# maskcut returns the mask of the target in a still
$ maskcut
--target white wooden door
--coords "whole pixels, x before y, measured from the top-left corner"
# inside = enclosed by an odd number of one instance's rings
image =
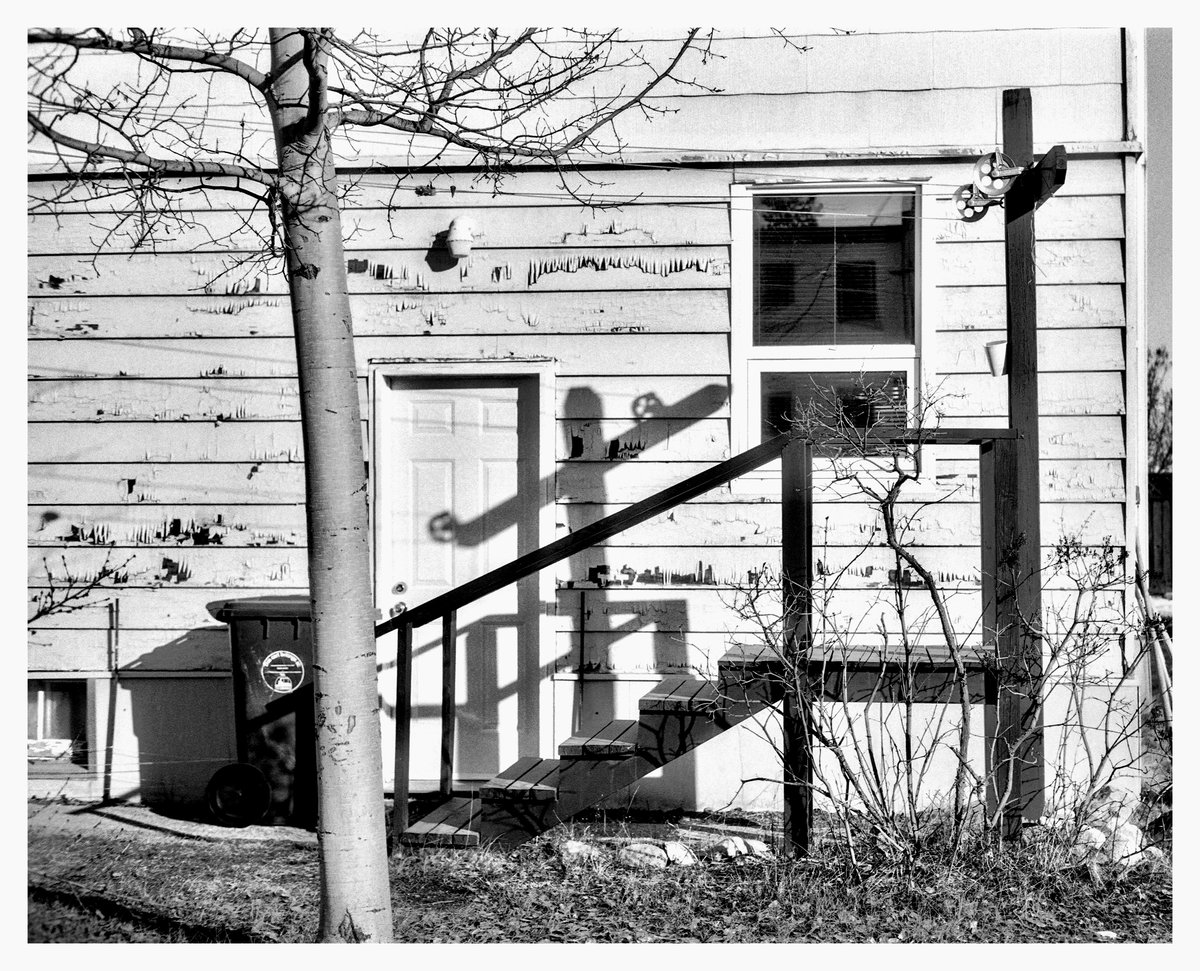
[[[518,378],[392,379],[388,426],[377,431],[391,437],[380,455],[387,457],[387,507],[377,511],[386,522],[380,538],[388,546],[377,559],[379,602],[385,609],[396,601],[415,606],[506,563],[536,546],[538,510],[536,480],[536,427],[528,429],[530,383]],[[536,717],[520,682],[537,656],[536,589],[527,582],[506,587],[458,611],[455,776],[461,779],[487,778],[517,759],[523,718]],[[442,660],[440,623],[435,622],[414,631],[411,757],[413,790],[432,785],[439,775]],[[385,737],[395,730],[385,721]]]

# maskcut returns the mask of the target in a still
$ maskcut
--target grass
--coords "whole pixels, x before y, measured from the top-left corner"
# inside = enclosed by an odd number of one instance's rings
[[[637,872],[616,865],[610,845],[600,860],[565,864],[557,848],[566,837],[588,838],[587,830],[555,831],[513,852],[428,850],[391,861],[396,940],[429,942],[632,941],[772,942],[785,941],[1170,941],[1172,878],[1168,867],[1137,867],[1119,879],[1049,866],[1046,840],[1001,852],[977,845],[953,868],[940,861],[921,863],[907,876],[885,866],[850,871],[831,858],[795,862],[772,860]],[[30,940],[225,940],[303,942],[314,939],[318,910],[316,849],[271,841],[230,843],[171,838],[148,841],[134,835],[51,837],[30,833]]]

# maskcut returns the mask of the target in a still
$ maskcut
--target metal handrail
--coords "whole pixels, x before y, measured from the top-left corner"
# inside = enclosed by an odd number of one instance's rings
[[[785,432],[632,505],[508,563],[382,622],[374,630],[377,638],[393,632],[405,624],[416,628],[429,623],[476,600],[557,562],[582,551],[656,515],[756,469],[779,456],[794,434]],[[864,440],[871,445],[976,444],[992,439],[1016,437],[1012,429],[969,428],[908,429],[887,435],[874,429]],[[841,438],[828,438],[818,442],[823,447],[855,447],[863,443]]]
[[[653,495],[434,598],[376,625],[376,637],[399,631],[397,654],[395,813],[392,832],[403,832],[407,824],[409,722],[411,715],[412,630],[439,618],[443,619],[442,718],[440,793],[448,797],[451,793],[454,740],[454,698],[457,657],[455,646],[458,609],[623,531],[779,458],[793,442],[803,442],[804,463],[811,465],[811,445],[835,449],[880,445],[967,444],[981,445],[999,439],[1016,438],[1016,431],[1006,428],[899,429],[889,432],[875,427],[858,439],[831,437],[812,442],[793,431],[783,433]],[[789,541],[784,535],[785,573],[787,568]],[[784,497],[786,503],[789,476],[785,469]]]
[[[782,434],[617,512],[579,529],[569,535],[531,552],[379,624],[375,629],[377,637],[393,632],[403,625],[419,627],[486,595],[579,552],[694,497],[726,483],[778,457],[792,437],[788,432]]]

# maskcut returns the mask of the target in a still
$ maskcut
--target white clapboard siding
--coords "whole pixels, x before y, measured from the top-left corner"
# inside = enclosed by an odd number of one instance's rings
[[[730,242],[728,203],[720,198],[704,203],[636,203],[616,209],[540,205],[537,199],[525,207],[509,207],[502,217],[490,218],[489,207],[460,206],[456,214],[475,221],[474,249],[509,248],[725,245]],[[269,239],[270,227],[265,215],[232,212],[220,211],[162,223],[152,245],[137,242],[137,225],[126,216],[93,214],[29,215],[27,252],[32,255],[167,253],[257,252]],[[346,253],[352,257],[360,251],[417,250],[422,252],[445,247],[437,237],[448,229],[447,215],[440,210],[347,209],[343,213]],[[1098,239],[1123,237],[1124,223],[1121,196],[1056,196],[1055,204],[1038,211],[1036,226],[1038,240]],[[989,217],[970,224],[956,217],[950,192],[936,195],[934,209],[925,215],[937,220],[936,242],[964,242],[1003,239],[1003,221]]]
[[[782,605],[777,591],[755,592],[749,585],[741,589],[678,588],[634,587],[557,590],[557,630],[566,631],[604,632],[622,630],[708,631],[743,630],[777,622]],[[819,616],[832,621],[833,616],[871,610],[896,612],[895,592],[889,582],[880,587],[816,589],[813,602]],[[978,620],[983,600],[979,586],[947,586],[939,592],[968,627]],[[916,620],[933,609],[933,602],[924,586],[903,588],[905,615]]]
[[[601,547],[668,546],[700,548],[707,546],[778,546],[781,542],[780,506],[771,502],[744,506],[729,504],[685,504],[601,542]],[[980,509],[977,502],[957,501],[922,507],[906,504],[897,508],[898,535],[902,542],[931,546],[977,545],[980,541]],[[1087,545],[1101,544],[1110,538],[1119,541],[1123,534],[1124,514],[1122,504],[1063,503],[1043,502],[1041,510],[1042,536],[1049,541],[1068,535]],[[878,545],[886,540],[881,516],[876,506],[865,502],[813,503],[813,543],[839,546]],[[620,509],[616,506],[596,504],[574,506],[558,520],[574,531]]]
[[[1035,269],[1038,284],[1110,284],[1124,282],[1124,260],[1120,241],[1115,239],[1039,240],[1035,245]],[[937,286],[1003,286],[1005,281],[1004,246],[1002,242],[985,241],[976,243],[940,244],[935,249],[937,265],[933,269]]]
[[[27,425],[29,462],[67,463],[72,462],[303,462],[301,422],[294,419],[286,421],[190,421],[110,422],[98,426],[92,423],[42,422]]]
[[[28,385],[28,419],[34,421],[72,421],[89,422],[157,420],[294,420],[300,417],[297,379],[227,376],[201,378],[32,380]],[[707,375],[609,375],[563,376],[556,381],[556,414],[563,419],[610,419],[632,423],[647,419],[682,419],[727,418],[729,413],[729,379],[727,374]],[[366,378],[360,379],[360,415],[369,416]]]
[[[812,180],[812,166],[791,164],[783,153],[770,164],[744,168],[731,163],[700,168],[667,160],[652,167],[565,176],[578,199],[562,188],[560,175],[539,170],[508,175],[496,192],[487,184],[478,184],[471,172],[428,172],[416,177],[375,172],[349,189],[342,211],[352,220],[355,210],[440,211],[448,227],[450,219],[465,207],[498,209],[559,206],[576,209],[581,202],[603,206],[608,213],[620,214],[628,203],[665,203],[676,206],[705,205],[728,196],[730,181]],[[819,178],[833,182],[863,180],[930,181],[936,187],[951,190],[971,180],[973,159],[908,162],[894,158],[847,163],[834,152],[830,160],[822,160]],[[1124,192],[1123,166],[1120,158],[1072,158],[1069,166],[1070,176],[1054,198],[1077,195],[1112,195]],[[27,189],[31,199],[59,198],[57,213],[84,212],[106,214],[123,209],[123,196],[93,199],[88,184],[76,184],[65,191],[61,182],[32,178]],[[163,189],[175,191],[179,207],[191,212],[250,208],[245,194],[216,191],[222,180],[212,180],[213,190],[202,193],[182,192],[188,185],[183,180],[163,180]],[[1046,147],[1056,142],[1052,132],[1036,141]],[[803,158],[811,160],[818,153],[808,142]],[[995,146],[997,136],[993,132],[978,144]],[[101,193],[112,193],[112,184],[99,183]],[[970,145],[969,141],[954,139],[953,146]],[[997,116],[1000,96],[996,91]],[[423,193],[431,185],[434,193]]]
[[[635,290],[627,292],[560,293],[362,294],[350,298],[355,331],[358,336],[560,333],[729,332],[728,295],[720,291],[697,290],[660,292]],[[291,336],[292,320],[286,298],[279,296],[180,296],[132,297],[117,301],[35,294],[29,303],[29,337],[69,338]],[[1058,285],[1040,283],[1037,292],[1039,326],[1050,328],[1124,326],[1123,288],[1115,284]],[[949,286],[936,288],[931,309],[938,330],[1003,330],[1006,312],[1003,286]]]
[[[644,374],[713,374],[728,370],[729,362],[727,334],[633,334],[616,341],[609,336],[591,334],[583,335],[547,335],[386,338],[363,337],[354,342],[359,371],[365,374],[371,360],[491,360],[536,359],[557,361],[557,372],[566,376],[638,372]],[[295,376],[296,368],[294,341],[281,338],[249,338],[240,340],[173,340],[133,339],[89,342],[85,356],[73,342],[40,340],[29,342],[29,370],[32,377],[63,379],[74,377],[202,377],[232,375],[263,377]]]
[[[1036,295],[1039,328],[1072,328],[1123,327],[1125,322],[1123,287],[1115,284],[1087,284],[1055,285],[1039,280]],[[1005,330],[1007,312],[1004,286],[965,285],[961,286],[940,286],[935,289],[932,309],[934,327],[939,330]]]
[[[694,586],[740,588],[745,586],[753,575],[767,572],[778,576],[780,557],[779,547],[712,547],[700,549],[681,549],[673,547],[605,547],[589,549],[553,567],[560,586],[593,585],[589,572],[606,566],[615,585],[653,588]],[[895,568],[895,554],[885,547],[839,546],[814,546],[814,568],[819,576],[830,577],[825,583],[851,589],[880,587],[889,584],[889,572]],[[955,587],[979,584],[980,556],[979,546],[927,546],[913,543],[909,550],[927,566],[938,584]],[[1055,561],[1055,548],[1044,538],[1041,561],[1048,565]],[[1087,548],[1090,554],[1099,554],[1103,546]]]
[[[240,505],[304,503],[304,467],[298,463],[182,463],[176,464],[115,463],[111,464],[49,464],[28,466],[28,502],[35,504],[61,505],[126,504],[133,506],[186,504],[231,506]]]
[[[545,168],[503,175],[498,186],[475,171],[435,171],[386,173],[373,168],[367,175],[351,164],[342,167],[346,196],[342,209],[431,209],[445,212],[447,229],[450,219],[464,207],[509,208],[563,206],[573,209],[591,203],[622,206],[637,202],[707,203],[727,191],[732,167],[688,168],[689,177],[683,184],[675,171],[658,167],[586,172],[552,171]],[[113,181],[101,182],[98,191],[109,198],[97,198],[94,187],[76,184],[66,187],[59,180],[31,178],[28,192],[32,200],[57,199],[57,212],[108,212],[121,208],[122,199],[112,197]],[[187,192],[195,183],[180,179],[167,179],[159,183],[163,190],[174,193],[181,210],[198,212],[228,209],[248,210],[255,207],[244,193],[219,191],[234,185],[233,180],[206,180],[206,192]]]
[[[786,29],[787,43],[770,31],[721,30],[705,42],[717,56],[694,68],[698,80],[727,93],[754,91],[773,94],[801,91],[905,91],[944,88],[1027,86],[1038,88],[1098,80],[1121,81],[1121,31],[1111,28],[1061,28],[1057,29],[1010,29],[992,33],[964,30],[870,32],[846,36]],[[670,60],[678,45],[662,38],[640,45],[649,61]]]
[[[563,420],[595,419],[634,420],[649,418],[708,418],[727,417],[729,413],[729,375],[725,374],[674,376],[640,374],[634,375],[615,375],[559,376],[556,381],[557,398],[556,413]]]
[[[412,251],[365,251],[347,259],[348,285],[350,293],[463,292],[494,292],[722,288],[729,286],[729,246],[624,247],[602,252],[576,247],[547,250],[497,249],[475,251],[457,263],[444,254],[429,262],[424,253]],[[223,296],[285,294],[287,286],[279,264],[265,265],[258,261],[231,267],[230,261],[218,255],[167,253],[144,259],[121,256],[35,256],[28,259],[29,293],[64,297],[130,295],[197,294]]]
[[[32,505],[28,507],[28,541],[31,546],[89,545],[158,546],[174,543],[181,547],[201,545],[220,545],[226,547],[304,546],[306,533],[304,505],[260,506],[247,507],[232,503],[218,506],[87,505],[73,506]]]
[[[406,251],[368,251],[347,260],[349,292],[357,294],[628,290],[726,289],[729,285],[729,246],[629,247],[604,252],[576,247],[547,250],[494,249],[477,251],[457,264],[430,266],[424,255]],[[88,296],[191,294],[209,296],[269,296],[287,293],[282,274],[258,263],[231,268],[228,261],[217,255],[161,254],[150,259],[115,256],[33,256],[28,260],[29,294],[69,298]],[[1039,241],[1034,258],[1040,284],[1098,284],[1123,282],[1124,274],[1120,242],[1109,239]],[[936,246],[935,278],[939,286],[1004,285],[1003,243],[988,241]]]
[[[626,633],[601,633],[584,636],[582,667],[579,633],[557,632],[555,639],[556,669],[560,673],[581,671],[594,674],[645,675],[689,672],[715,674],[719,658],[728,650],[732,636],[723,632],[699,632],[692,634],[662,631],[638,631]]]
[[[397,336],[491,334],[729,332],[728,294],[719,290],[624,291],[556,292],[356,294],[350,300],[355,336]],[[29,303],[29,336],[61,338],[291,337],[293,330],[291,311],[285,296],[208,296],[182,295],[130,297],[121,300],[36,296]]]
[[[639,465],[617,464],[605,471],[602,479],[587,474],[587,469],[569,465],[560,466],[556,474],[559,505],[565,509],[576,502],[625,503],[637,501],[712,466],[707,463],[644,464]],[[1124,495],[1124,463],[1119,459],[1079,459],[1067,460],[1043,459],[1040,463],[1041,494],[1046,501],[1110,502],[1122,500]],[[949,495],[962,500],[977,500],[979,491],[979,462],[977,454],[974,458],[938,458],[932,476],[906,487],[906,496],[927,501],[944,501]],[[739,482],[736,490],[728,486],[715,488],[704,494],[698,501],[749,505],[756,502],[778,502],[779,484],[764,479],[752,488]],[[814,489],[833,500],[828,470],[814,469]]]
[[[166,545],[159,547],[64,548],[60,550],[31,549],[28,553],[30,587],[46,587],[53,579],[58,584],[67,574],[81,581],[96,576],[106,563],[113,569],[120,568],[120,582],[139,586],[168,585],[202,587],[262,587],[277,586],[304,587],[307,582],[307,551],[302,548],[225,548],[220,546],[182,547]]]
[[[882,150],[915,146],[966,145],[995,145],[998,137],[1002,88],[780,94],[755,98],[690,98],[671,103],[675,112],[648,119],[632,118],[621,133],[632,143],[655,147],[654,157],[713,151],[786,154],[791,147],[810,153],[851,147]],[[1115,141],[1125,136],[1122,103],[1123,88],[1119,81],[1037,89],[1033,136],[1035,146],[1052,143]],[[797,133],[803,133],[803,143],[797,145]]]
[[[1117,371],[1124,369],[1124,330],[1117,328],[1106,328],[1053,330],[1040,328],[1038,332],[1039,373],[1062,372]],[[929,364],[937,374],[990,374],[985,345],[991,341],[1006,339],[1006,331],[970,331],[966,332],[944,332],[937,335]]]
[[[114,624],[110,604],[117,604],[117,620],[121,637],[131,631],[184,631],[206,628],[225,629],[225,622],[216,620],[209,608],[210,604],[215,608],[229,600],[302,594],[308,593],[305,588],[268,587],[264,588],[241,588],[228,591],[212,588],[177,586],[146,588],[123,586],[102,588],[91,592],[79,602],[78,608],[68,613],[53,614],[37,620],[34,625],[38,629],[107,630]]]
[[[1039,374],[1039,412],[1041,416],[1094,415],[1125,414],[1123,371],[1089,372],[1084,375],[1074,372],[1051,372]],[[1002,425],[1007,422],[1008,408],[1007,379],[989,374],[960,374],[935,376],[933,389],[937,410],[945,415]]]
[[[35,505],[64,505],[124,504],[129,506],[212,505],[272,505],[304,503],[303,467],[299,463],[165,464],[125,463],[121,464],[31,465],[27,471],[28,500]],[[611,463],[600,476],[589,465],[564,463],[555,472],[558,503],[635,502],[713,466],[708,462],[674,463],[619,463]],[[1040,465],[1042,495],[1050,501],[1119,501],[1123,498],[1124,481],[1123,464],[1119,459],[1043,459]],[[937,485],[919,486],[914,493],[936,499],[955,489],[964,497],[974,498],[978,488],[978,460],[938,458],[936,470]],[[711,490],[702,497],[709,502],[753,503],[755,495],[733,491],[727,486]]]
[[[1056,193],[1053,204],[1038,208],[1035,219],[1035,235],[1038,242],[1083,239],[1119,239],[1124,237],[1123,199],[1120,195],[1104,196],[1060,196]],[[938,196],[932,217],[938,219],[933,236],[938,244],[966,243],[999,240],[1004,239],[1004,222],[999,209],[974,222],[966,222],[947,209],[954,207],[952,195]]]
[[[230,671],[231,654],[227,632],[219,627],[195,630],[132,630],[122,634],[115,661],[121,672],[143,672]],[[102,672],[108,669],[114,656],[109,631],[102,629],[83,629],[33,628],[28,635],[28,663],[30,670],[61,672]]]
[[[561,463],[556,472],[556,494],[559,502],[623,502],[640,500],[712,467],[714,463],[637,461],[605,463]],[[1040,424],[1043,489],[1049,488],[1046,477],[1059,471],[1061,460],[1121,458],[1124,453],[1123,421],[1118,417],[1101,418],[1044,418]],[[977,475],[978,448],[974,446],[936,446],[939,477],[945,473],[943,462],[950,460],[965,463],[974,462],[975,469],[958,468],[959,476]],[[730,492],[729,487],[717,487],[705,496],[711,501],[727,501],[716,497]],[[815,471],[818,478],[827,477],[818,464]],[[949,426],[961,420],[947,418],[945,424]],[[1108,483],[1107,472],[1102,472],[1104,483]]]
[[[151,421],[294,421],[300,418],[299,388],[295,378],[208,377],[146,380],[142,379],[105,379],[35,380],[28,383],[28,417],[30,421],[95,423]],[[366,378],[359,381],[360,415],[368,415]]]
[[[501,218],[489,218],[466,198],[455,214],[471,218],[476,226],[473,249],[573,246],[603,248],[637,246],[727,245],[730,241],[728,205],[718,198],[704,204],[636,203],[616,209],[595,209],[580,205],[544,207],[536,199],[524,208],[510,207]],[[371,250],[442,250],[449,220],[442,210],[345,209],[343,213],[343,234],[348,255]],[[133,245],[137,228],[117,215],[76,214],[63,216],[35,215],[29,216],[28,252],[35,255],[92,253],[103,243],[106,252],[135,252]],[[270,226],[264,214],[256,214],[248,227],[245,213],[220,212],[162,224],[153,249],[158,252],[258,251],[269,238]]]
[[[751,641],[758,643],[761,639],[752,633],[653,631],[633,631],[625,633],[588,633],[583,635],[583,660],[582,673],[635,679],[649,675],[688,674],[711,677],[716,675],[719,660],[731,643]],[[559,632],[556,641],[559,673],[578,672],[580,663],[579,634],[575,632]],[[910,639],[922,656],[944,659],[948,653],[940,634],[928,632]],[[851,647],[882,649],[880,635],[863,630],[852,639]],[[971,650],[982,647],[979,630],[960,631],[960,648]],[[844,646],[844,642],[831,634],[824,639],[830,648]],[[894,631],[888,645],[891,651],[897,651]],[[890,655],[897,661],[900,655]]]
[[[1117,458],[1125,456],[1125,441],[1124,420],[1118,416],[1068,416],[1064,417],[1042,417],[1039,422],[1039,455],[1043,458]],[[938,457],[971,457],[978,454],[976,446],[938,446]],[[970,417],[945,417],[943,427],[970,427],[974,424]]]
[[[781,601],[777,591],[757,591],[748,585],[740,589],[638,587],[558,588],[556,628],[561,631],[596,633],[621,631],[710,632],[773,629],[780,617]],[[894,584],[884,575],[882,584],[871,588],[842,586],[815,588],[813,602],[816,622],[828,629],[851,629],[847,623],[851,618],[860,630],[873,630],[878,619],[899,616]],[[939,593],[952,615],[955,630],[969,630],[979,623],[984,603],[979,585],[950,584],[939,587]],[[938,631],[935,605],[925,586],[911,583],[902,587],[901,601],[909,628],[912,632]],[[1078,590],[1061,587],[1044,591],[1043,603],[1049,617],[1073,616],[1080,595]],[[1097,620],[1113,620],[1120,616],[1125,596],[1119,591],[1103,591],[1082,606]]]
[[[560,421],[556,457],[561,461],[592,461],[635,460],[645,458],[656,461],[720,461],[730,457],[729,423],[727,419],[665,419],[649,418],[641,421]]]

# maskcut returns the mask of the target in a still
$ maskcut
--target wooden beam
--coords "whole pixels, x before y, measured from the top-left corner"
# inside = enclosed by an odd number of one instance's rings
[[[1005,806],[1003,832],[1008,838],[1019,836],[1023,814],[1036,819],[1043,806],[1044,771],[1040,708],[1031,692],[1039,690],[1042,671],[1042,642],[1030,626],[1042,625],[1041,570],[1037,324],[1034,211],[1065,180],[1066,152],[1051,151],[1045,165],[1034,166],[1017,180],[1005,201],[1005,255],[1009,369],[1008,379],[1010,424],[1018,438],[993,443],[993,502],[996,518],[992,536],[996,618],[994,627],[1000,667],[997,756],[1027,765],[1030,771],[1014,773],[1008,781],[1009,798]],[[1020,166],[1032,161],[1032,104],[1029,89],[1007,89],[1003,96],[1004,152]],[[1018,752],[1010,748],[1018,736],[1032,727],[1036,736]]]
[[[391,835],[388,848],[393,850],[400,845],[400,839],[409,824],[408,807],[410,762],[409,757],[411,726],[411,695],[412,625],[400,624],[397,636],[397,676],[395,708],[394,799]]]
[[[1055,145],[1036,164],[1031,166],[1016,179],[1005,199],[1006,219],[1020,216],[1037,209],[1065,184],[1067,169],[1067,155],[1063,145]]]
[[[783,712],[784,833],[791,855],[805,855],[809,851],[813,820],[811,701],[806,695],[805,666],[798,660],[807,654],[811,641],[812,532],[812,443],[796,439],[784,449],[781,457],[782,547],[782,583],[785,619],[785,673],[793,675],[791,683],[785,685]]]
[[[452,787],[455,737],[456,707],[457,635],[456,611],[449,611],[443,618],[442,647],[443,656],[442,675],[441,740],[441,755],[439,791],[445,799],[451,795]]]

